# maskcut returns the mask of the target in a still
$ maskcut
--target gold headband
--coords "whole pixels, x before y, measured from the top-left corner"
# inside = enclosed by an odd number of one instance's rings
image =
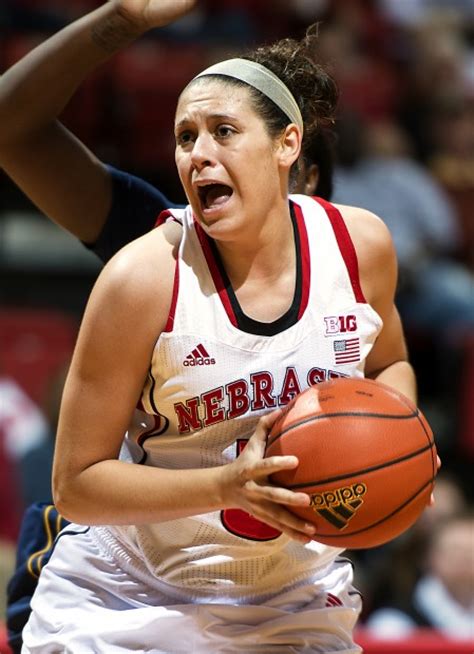
[[[275,103],[285,114],[289,118],[291,122],[297,125],[303,134],[304,128],[302,115],[299,107],[293,95],[280,78],[267,68],[255,62],[240,58],[233,58],[213,65],[197,75],[192,81],[201,77],[211,75],[221,75],[237,79],[244,82],[250,86],[255,88]]]

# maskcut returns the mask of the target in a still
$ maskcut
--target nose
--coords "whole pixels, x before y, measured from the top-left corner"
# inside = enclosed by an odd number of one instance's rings
[[[214,147],[214,142],[211,135],[208,133],[203,133],[198,135],[193,145],[191,156],[191,162],[195,169],[199,171],[207,167],[211,167],[215,164]]]

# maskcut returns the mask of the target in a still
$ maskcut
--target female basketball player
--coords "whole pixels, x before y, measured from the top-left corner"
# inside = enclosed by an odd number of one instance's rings
[[[106,51],[97,46],[96,37],[115,19],[110,3],[62,30],[34,49],[0,78],[0,163],[42,212],[78,238],[87,241],[87,246],[104,261],[110,259],[123,245],[152,229],[158,216],[163,209],[173,205],[160,191],[141,179],[100,162],[78,138],[57,121],[58,115],[86,73],[131,37],[123,30],[108,30],[109,38]],[[47,563],[54,547],[58,524],[62,529],[67,522],[64,518],[58,522],[57,513],[53,506],[40,502],[29,507],[24,517],[17,555],[17,568],[7,587],[7,623],[9,644],[13,652],[21,652],[21,633],[30,613],[30,601],[38,579],[31,574],[31,555],[38,552],[39,571]],[[295,191],[318,196],[329,200],[332,192],[332,154],[329,134],[319,131],[306,140]],[[162,20],[160,12],[167,9],[162,3],[155,9],[154,18],[158,24]],[[43,88],[50,88],[50,93],[42,93]],[[137,34],[134,26],[129,32]]]
[[[63,514],[78,524],[66,530],[42,574],[24,636],[25,652],[87,651],[220,652],[358,652],[351,635],[360,603],[351,586],[351,565],[338,557],[340,551],[309,540],[314,531],[285,508],[309,502],[307,496],[271,486],[266,477],[275,470],[298,465],[294,457],[263,459],[264,441],[277,409],[308,385],[329,377],[364,374],[388,383],[414,399],[414,376],[406,357],[401,326],[393,302],[397,268],[390,238],[381,221],[362,210],[328,205],[303,196],[288,197],[288,190],[304,137],[332,118],[336,94],[332,80],[306,57],[308,43],[285,42],[257,52],[253,57],[225,62],[195,79],[183,91],[176,110],[176,164],[190,207],[169,212],[160,228],[127,246],[106,266],[95,287],[85,315],[64,396],[55,459],[55,498]],[[332,342],[349,318],[360,344],[361,361],[336,366]],[[154,3],[128,1],[128,10]]]

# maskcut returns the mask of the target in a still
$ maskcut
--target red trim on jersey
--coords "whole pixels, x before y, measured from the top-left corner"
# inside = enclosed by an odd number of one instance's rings
[[[171,303],[166,324],[163,332],[171,332],[173,328],[176,309],[179,286],[179,268],[178,263],[179,257],[178,257],[175,264],[175,270]],[[159,227],[166,223],[169,218],[172,218],[174,222],[181,224],[180,222],[168,208],[159,214],[155,222],[154,227],[155,228]]]
[[[298,312],[298,320],[302,317],[308,305],[310,290],[311,269],[310,254],[308,236],[302,210],[300,206],[294,202],[293,203],[294,212],[300,243],[301,271],[301,293],[300,304]]]
[[[335,206],[323,199],[318,197],[312,198],[321,205],[326,212],[328,216],[335,234],[338,245],[346,266],[354,293],[356,301],[360,303],[367,303],[360,284],[357,254],[348,230],[343,218],[340,212]]]
[[[178,293],[179,289],[179,257],[177,257],[175,264],[175,269],[173,287],[171,302],[167,320],[164,330],[164,332],[170,332],[173,330],[175,314],[176,310]]]
[[[176,222],[177,224],[182,225],[181,220],[175,216],[169,209],[165,209],[157,217],[154,224],[154,228],[159,227],[166,223],[169,218],[173,218],[172,222]]]
[[[169,218],[174,218],[172,212],[168,209],[161,211],[160,213],[157,217],[155,221],[154,228],[159,227],[164,224],[167,220]]]
[[[208,237],[196,219],[194,219],[194,223],[197,235],[200,242],[201,246],[218,294],[230,321],[234,327],[238,326],[237,320],[223,279],[209,243],[209,239]]]
[[[173,291],[171,298],[171,302],[170,309],[168,313],[168,318],[163,332],[173,332],[174,318],[176,311],[176,304],[178,300],[179,280],[179,264],[178,266],[179,257],[177,257],[174,270]],[[163,226],[168,219],[168,218],[172,218],[174,221],[179,222],[169,209],[166,209],[161,212],[155,222],[154,228]]]

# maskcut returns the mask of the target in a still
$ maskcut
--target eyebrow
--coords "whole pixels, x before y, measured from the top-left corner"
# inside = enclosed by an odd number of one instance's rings
[[[236,115],[232,114],[227,114],[216,113],[212,114],[208,114],[207,118],[213,120],[226,120],[241,121]],[[193,121],[189,118],[185,118],[175,125],[175,130]]]

